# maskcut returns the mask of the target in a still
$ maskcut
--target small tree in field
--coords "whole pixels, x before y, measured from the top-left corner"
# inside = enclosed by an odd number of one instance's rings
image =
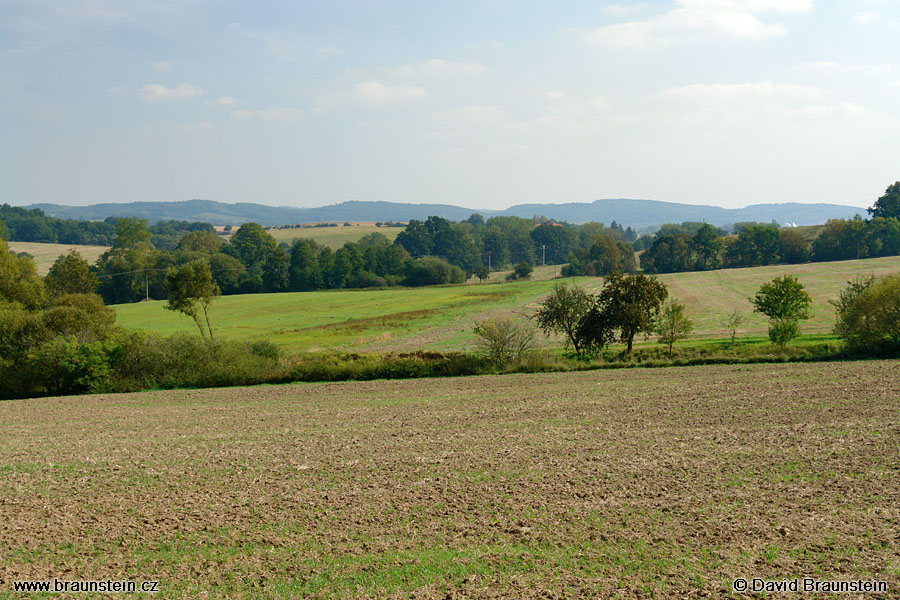
[[[797,278],[789,274],[762,285],[755,297],[751,300],[755,311],[763,314],[769,318],[769,339],[782,348],[799,334],[799,321],[809,318],[809,307],[811,303],[811,298]]]
[[[513,271],[507,275],[506,280],[512,280],[526,279],[530,278],[533,270],[532,266],[527,261],[522,261],[515,266]]]
[[[483,265],[479,265],[473,270],[473,274],[478,278],[480,282],[482,282],[488,279],[490,274],[489,268]]]
[[[651,333],[662,304],[668,295],[666,286],[653,277],[638,273],[625,276],[615,271],[604,279],[604,287],[594,300],[594,304],[579,324],[579,336],[586,347],[602,348],[616,338],[621,342],[626,344],[626,353],[631,356],[634,337],[639,333]]]
[[[585,350],[578,335],[578,325],[593,305],[590,295],[577,285],[568,286],[563,284],[557,284],[549,296],[541,303],[539,308],[533,317],[537,320],[538,325],[548,336],[552,331],[566,336],[567,344],[571,344],[577,355],[581,355]]]
[[[693,322],[685,315],[685,304],[673,299],[664,304],[659,316],[654,325],[654,330],[658,337],[659,342],[668,346],[668,352],[670,359],[672,356],[672,349],[675,342],[688,337],[693,330]]]
[[[202,337],[206,338],[208,331],[209,340],[213,338],[208,312],[209,306],[214,298],[219,295],[220,291],[212,276],[208,263],[201,260],[195,260],[180,266],[171,268],[167,271],[166,282],[169,292],[166,308],[170,310],[181,312],[191,317],[200,331]],[[202,311],[206,325],[205,331],[200,318],[200,311]]]
[[[745,320],[745,316],[736,309],[730,312],[722,321],[722,325],[730,332],[730,343],[733,345],[735,341],[736,333]]]
[[[522,358],[534,348],[534,334],[531,329],[508,318],[495,318],[476,323],[474,333],[480,337],[479,343],[488,358],[499,368],[504,368],[513,362]]]

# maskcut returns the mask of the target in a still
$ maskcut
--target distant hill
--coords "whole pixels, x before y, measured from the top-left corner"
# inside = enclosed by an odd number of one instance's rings
[[[83,220],[101,220],[111,216],[137,216],[153,222],[172,219],[209,222],[216,225],[238,225],[250,221],[266,225],[284,225],[308,222],[343,221],[406,221],[435,215],[456,221],[464,219],[476,212],[488,217],[500,215],[530,218],[535,215],[576,223],[596,221],[608,224],[615,220],[624,226],[644,228],[665,223],[678,223],[686,221],[704,221],[718,226],[745,221],[792,223],[799,225],[820,224],[831,218],[851,218],[856,214],[865,215],[865,208],[845,205],[788,203],[752,205],[739,209],[635,199],[604,199],[588,203],[544,204],[520,204],[501,211],[474,209],[442,204],[413,204],[353,201],[315,208],[278,207],[252,203],[227,204],[208,200],[194,200],[174,202],[144,202],[99,204],[81,207],[52,204],[36,204],[29,207],[41,209],[50,216]]]

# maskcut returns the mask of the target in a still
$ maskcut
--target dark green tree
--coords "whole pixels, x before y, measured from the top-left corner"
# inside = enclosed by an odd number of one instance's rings
[[[766,316],[769,320],[769,336],[771,341],[784,348],[786,344],[799,334],[799,321],[809,318],[809,307],[812,299],[795,276],[785,275],[762,285],[756,296],[750,301],[754,306],[754,310]]]
[[[586,347],[603,347],[615,338],[626,345],[626,352],[629,356],[632,352],[634,337],[640,333],[652,333],[654,324],[668,293],[666,287],[654,277],[638,273],[625,276],[619,273],[613,273],[605,279],[603,288],[595,298],[594,305],[582,321],[579,328],[579,336]]]
[[[294,291],[311,291],[321,288],[323,284],[318,258],[319,247],[314,240],[301,238],[294,241],[291,252],[290,263],[290,288]]]
[[[895,218],[900,219],[900,181],[898,181],[888,187],[885,192],[868,211],[872,217]]]
[[[802,235],[792,228],[785,228],[780,230],[779,237],[779,255],[784,262],[792,264],[806,263],[810,257],[810,245]]]
[[[278,245],[275,239],[260,225],[256,223],[250,222],[242,225],[232,236],[227,250],[240,260],[251,274],[255,276],[262,276],[263,267],[269,257],[278,250]]]
[[[409,221],[404,231],[400,232],[395,239],[395,243],[401,246],[412,256],[418,257],[430,255],[433,243],[431,234],[422,221],[414,220]]]
[[[719,231],[714,227],[708,224],[703,224],[692,238],[692,245],[697,257],[696,263],[699,270],[708,270],[718,268],[721,264],[720,256],[723,246]]]
[[[590,295],[581,288],[575,285],[556,284],[549,296],[542,301],[533,317],[545,334],[549,335],[554,332],[566,336],[567,345],[571,345],[575,352],[580,355],[585,352],[578,334],[579,324],[591,308],[592,302]]]
[[[60,256],[51,267],[45,281],[47,289],[51,296],[59,296],[67,294],[95,294],[100,282],[91,270],[89,263],[85,260],[77,250],[72,249],[67,253]]]

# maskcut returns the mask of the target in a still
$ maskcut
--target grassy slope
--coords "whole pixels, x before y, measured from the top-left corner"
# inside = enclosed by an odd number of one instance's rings
[[[102,246],[56,244],[25,242],[8,242],[10,249],[16,252],[26,252],[34,257],[37,272],[42,275],[46,275],[50,268],[59,256],[66,253],[71,249],[76,249],[89,263],[94,264],[99,256],[109,248]]]
[[[236,339],[269,339],[289,351],[303,351],[320,349],[390,350],[431,349],[461,349],[476,342],[471,330],[475,321],[489,316],[513,313],[530,314],[557,281],[549,280],[508,283],[504,282],[430,288],[357,291],[333,291],[224,297],[213,303],[212,318],[219,335]],[[900,271],[900,257],[877,259],[674,274],[661,276],[671,294],[687,303],[696,327],[695,337],[722,337],[726,333],[719,321],[734,308],[747,314],[747,322],[738,335],[765,336],[765,320],[752,312],[748,300],[763,282],[784,274],[796,274],[813,298],[812,318],[802,326],[803,333],[828,333],[833,323],[833,309],[829,303],[850,280],[859,275],[878,274]],[[190,318],[164,310],[163,301],[116,306],[120,325],[168,334],[178,331],[192,331]],[[567,279],[594,291],[601,286],[598,278]]]
[[[350,226],[345,226],[341,223],[336,227],[324,227],[318,228],[312,227],[279,229],[273,228],[267,231],[279,242],[292,243],[295,238],[310,238],[322,245],[335,249],[342,247],[347,242],[356,242],[364,236],[374,232],[381,233],[392,242],[404,228],[392,227],[377,227],[372,223],[355,223]]]

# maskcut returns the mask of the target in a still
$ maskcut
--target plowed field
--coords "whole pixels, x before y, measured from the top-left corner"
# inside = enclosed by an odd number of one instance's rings
[[[503,598],[690,598],[727,596],[734,577],[878,579],[888,584],[890,598],[900,593],[900,361],[728,366],[240,388],[25,400],[0,403],[0,597],[19,579],[160,579],[158,597],[261,598],[330,597]]]

